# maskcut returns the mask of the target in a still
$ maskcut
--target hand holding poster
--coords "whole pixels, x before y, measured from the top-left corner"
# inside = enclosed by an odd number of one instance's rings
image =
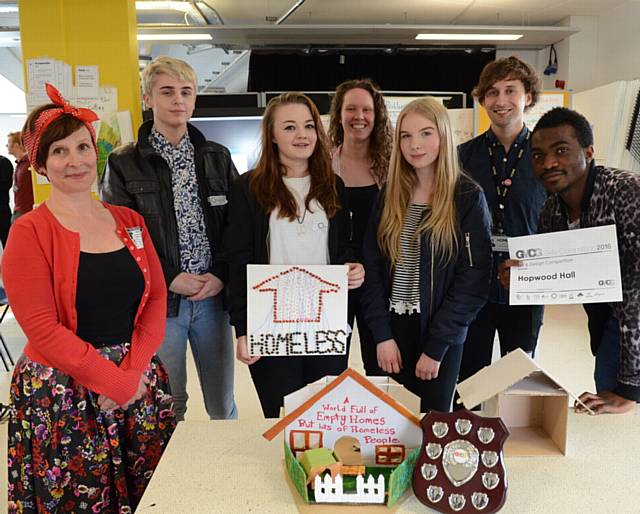
[[[524,266],[511,268],[510,283],[510,305],[597,303],[622,301],[622,289],[616,230],[615,224],[604,226],[527,236],[508,238],[510,258],[523,261]]]
[[[346,342],[350,329],[347,323],[347,298],[348,286],[346,265],[248,265],[247,270],[247,342],[250,355],[276,356],[325,355],[341,355],[346,353]]]

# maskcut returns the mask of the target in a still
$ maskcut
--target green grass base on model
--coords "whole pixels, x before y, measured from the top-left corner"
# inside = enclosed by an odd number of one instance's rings
[[[408,454],[404,461],[397,468],[370,466],[366,466],[364,477],[371,475],[377,480],[380,474],[384,474],[387,499],[386,506],[393,506],[405,493],[411,486],[414,466],[421,448],[417,448]],[[307,476],[302,467],[285,441],[284,445],[285,453],[285,461],[288,473],[295,488],[306,503],[316,503],[312,488],[306,484]],[[345,493],[356,493],[356,476],[343,476],[343,487]]]

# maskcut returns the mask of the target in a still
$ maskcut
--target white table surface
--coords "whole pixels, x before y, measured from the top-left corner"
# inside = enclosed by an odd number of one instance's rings
[[[179,424],[136,512],[154,514],[239,513],[282,514],[299,512],[285,480],[281,435],[269,443],[260,435],[276,421],[243,419],[234,421],[186,421]],[[561,514],[565,513],[588,514],[640,514],[640,408],[629,414],[592,416],[569,413],[569,440],[567,456],[506,458],[508,481],[507,501],[500,512],[506,514]],[[399,507],[398,512],[417,513],[431,512],[412,495]]]

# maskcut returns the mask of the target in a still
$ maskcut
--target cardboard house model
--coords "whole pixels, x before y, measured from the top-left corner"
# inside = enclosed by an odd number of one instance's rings
[[[337,377],[326,377],[285,397],[285,416],[262,436],[271,441],[280,433],[284,431],[285,458],[288,472],[292,482],[305,501],[340,503],[368,503],[366,496],[335,493],[335,483],[331,494],[322,496],[317,484],[322,484],[322,492],[332,477],[316,477],[315,493],[311,498],[304,470],[299,463],[305,451],[320,448],[327,448],[337,455],[347,445],[356,449],[360,456],[364,475],[375,474],[370,470],[385,468],[387,493],[385,500],[384,484],[378,499],[371,502],[392,504],[410,487],[413,466],[422,441],[422,431],[419,418],[413,412],[419,412],[419,398],[388,377],[364,377],[350,368]],[[358,489],[365,478],[371,485],[375,479],[358,474]],[[376,474],[376,485],[382,475]],[[338,477],[341,489],[343,477]],[[410,405],[413,411],[404,404]]]
[[[468,410],[482,403],[482,414],[489,417],[500,417],[511,432],[504,449],[506,456],[566,455],[567,428],[569,397],[577,400],[576,396],[570,392],[521,349],[517,349],[459,384],[457,388],[461,401]]]

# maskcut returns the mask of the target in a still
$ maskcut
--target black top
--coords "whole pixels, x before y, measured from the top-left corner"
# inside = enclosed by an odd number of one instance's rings
[[[346,192],[347,204],[351,213],[351,219],[352,241],[357,252],[356,256],[359,261],[360,259],[365,230],[379,191],[376,184],[358,187],[346,187]]]
[[[97,348],[130,341],[137,309],[144,290],[144,275],[125,246],[122,249],[105,253],[92,253],[80,252],[76,297],[76,307],[78,319],[77,336]]]
[[[3,156],[0,156],[0,240],[4,248],[6,245],[10,225],[11,215],[11,209],[9,204],[10,198],[9,192],[12,186],[13,180],[13,167],[10,160]]]

